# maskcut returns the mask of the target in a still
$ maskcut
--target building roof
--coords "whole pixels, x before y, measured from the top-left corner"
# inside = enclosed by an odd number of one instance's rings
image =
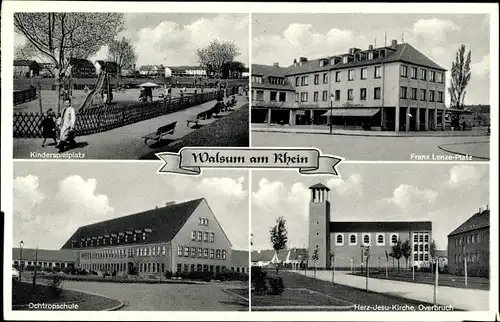
[[[76,262],[76,256],[70,249],[54,250],[38,249],[38,254],[36,254],[36,249],[24,248],[22,250],[22,261],[35,261],[35,257],[38,261],[57,262]],[[13,260],[21,260],[21,248],[12,248],[12,256]]]
[[[270,262],[273,258],[275,254],[275,250],[273,249],[269,249],[267,250],[256,250],[251,252],[251,261],[254,262],[260,262],[258,261],[266,262]],[[289,250],[281,250],[278,255],[278,259],[281,261],[285,261],[287,257],[288,251]]]
[[[287,68],[283,68],[275,66],[252,64],[252,75],[262,76],[262,83],[258,83],[252,82],[252,88],[266,89],[287,90],[293,91],[294,89],[286,77],[285,73]],[[276,84],[271,84],[269,77],[275,77],[284,79],[284,85]]]
[[[291,260],[295,260],[299,261],[304,259],[308,257],[308,253],[307,249],[303,248],[293,248],[289,250],[289,255],[288,259]]]
[[[133,244],[163,242],[170,242],[184,225],[191,215],[204,199],[203,198],[193,200],[177,204],[167,204],[166,206],[122,217],[112,219],[80,227],[67,241],[62,248],[71,248],[71,240],[81,241],[81,238],[96,237],[115,233],[121,233],[129,231],[148,229],[152,230],[146,241],[135,242]],[[77,247],[79,247],[79,242],[77,242]],[[98,248],[103,246],[95,246]]]
[[[450,233],[447,237],[451,236],[471,231],[484,228],[490,228],[490,210],[486,209],[476,213],[466,221]]]
[[[34,64],[40,65],[35,61],[33,60],[14,60],[14,66],[30,66]]]
[[[177,71],[194,70],[207,70],[207,68],[200,66],[171,66],[173,67],[167,66],[171,71]]]
[[[326,189],[324,190],[330,191],[330,189],[326,186],[320,183],[317,183],[317,184],[310,186],[309,189]]]
[[[140,66],[139,70],[146,70],[158,69],[162,69],[166,68],[162,65],[144,65]]]
[[[83,68],[94,68],[95,70],[95,66],[92,63],[92,62],[86,59],[76,58],[71,58],[70,61],[70,65],[77,66]]]
[[[409,222],[405,221],[375,221],[373,222],[330,222],[330,232],[388,232],[409,231],[432,230],[432,222],[428,221],[413,221]]]
[[[246,250],[232,250],[231,253],[231,265],[234,266],[244,267],[248,267],[249,261],[249,252]]]
[[[267,65],[252,65],[252,74],[257,75],[266,67],[276,69],[275,73],[279,71],[282,75],[287,76],[332,70],[359,67],[383,63],[398,62],[398,61],[429,68],[445,71],[446,69],[440,66],[414,47],[407,43],[397,44],[394,48],[390,46],[385,46],[367,50],[363,50],[356,52],[366,54],[371,51],[378,51],[385,50],[386,54],[384,58],[379,57],[371,60],[355,61],[345,63],[341,60],[336,65],[331,65],[331,58],[338,57],[349,55],[350,54],[342,54],[310,60],[300,61],[295,65],[291,65],[285,68],[281,68]],[[323,66],[319,65],[321,61],[328,62]],[[258,66],[257,70],[254,66]]]
[[[444,250],[436,250],[435,253],[436,251],[436,256],[441,257],[446,257],[448,256],[448,252],[447,249],[442,249]]]

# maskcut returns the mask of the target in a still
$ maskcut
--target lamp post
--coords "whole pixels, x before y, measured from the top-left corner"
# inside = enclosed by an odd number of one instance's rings
[[[19,281],[22,281],[23,262],[22,252],[23,250],[24,242],[22,241],[21,240],[19,244],[20,246],[20,268],[19,277]]]
[[[334,284],[335,268],[335,253],[333,253],[329,256],[331,256],[332,270],[332,284]]]
[[[332,134],[333,130],[333,109],[334,93],[330,94],[330,113],[329,117],[330,125],[330,134]]]

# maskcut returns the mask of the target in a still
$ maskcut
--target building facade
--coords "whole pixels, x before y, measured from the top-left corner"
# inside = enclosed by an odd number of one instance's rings
[[[383,267],[393,264],[393,260],[389,255],[393,247],[399,241],[403,242],[408,241],[411,248],[411,253],[408,259],[408,267],[414,266],[418,267],[429,266],[432,260],[430,253],[430,246],[432,242],[432,223],[425,221],[408,221],[341,222],[331,221],[329,194],[329,188],[321,184],[317,184],[310,187],[311,197],[309,205],[309,242],[308,246],[309,258],[308,267],[329,268],[351,269],[366,264],[366,255],[369,254],[368,266],[373,267]],[[316,263],[312,260],[315,249],[318,249],[318,259]],[[406,264],[406,260],[403,256],[399,261],[403,268]]]
[[[66,243],[62,249],[70,249],[77,254],[77,267],[90,271],[112,272],[116,271],[118,275],[159,275],[168,271],[173,272],[207,271],[215,273],[229,271],[233,268],[243,272],[248,270],[248,252],[246,252],[247,261],[242,264],[240,252],[236,251],[234,258],[231,244],[205,199],[198,199],[181,203],[169,203],[163,207],[86,226],[80,227]]]
[[[24,248],[13,248],[12,255],[12,262],[13,266],[21,268],[22,266],[22,270],[29,270],[30,267],[37,267],[40,269],[46,269],[69,268],[76,267],[77,258],[76,253],[70,250],[52,250]]]
[[[375,48],[371,45],[365,50],[354,48],[349,49],[348,53],[312,60],[302,57],[294,61],[292,66],[282,68],[276,63],[272,66],[252,65],[252,113],[257,112],[255,123],[312,124],[326,124],[331,122],[334,127],[372,130],[403,131],[436,130],[445,128],[445,70],[409,44],[399,44],[394,39],[390,46]],[[274,94],[289,91],[293,92],[289,95]],[[269,83],[280,86],[269,87]],[[280,115],[272,117],[275,113]],[[278,99],[272,99],[278,95]]]
[[[467,274],[471,276],[481,276],[488,277],[490,264],[490,209],[479,209],[479,211],[449,234],[448,237],[448,269],[451,274],[464,275],[466,266],[467,266]]]
[[[14,77],[27,77],[40,75],[39,74],[42,68],[39,63],[33,60],[14,60],[14,73],[13,71]]]
[[[93,63],[90,61],[86,59],[72,58],[70,61],[70,70],[69,72],[73,78],[80,78],[95,77],[96,75],[96,69]]]
[[[149,77],[165,77],[165,67],[162,65],[142,65],[139,69],[139,74],[140,76]]]
[[[170,74],[170,75],[166,77],[207,77],[207,69],[203,67],[197,66],[181,66],[179,67],[166,67],[166,75]]]
[[[111,76],[117,76],[119,73],[119,68],[117,63],[115,62],[109,61],[97,60],[95,63],[96,74],[98,75],[103,70],[105,70]]]

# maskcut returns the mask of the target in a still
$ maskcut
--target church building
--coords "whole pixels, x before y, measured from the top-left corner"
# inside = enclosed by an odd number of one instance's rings
[[[399,241],[403,242],[408,240],[411,246],[411,255],[408,261],[408,267],[415,266],[420,267],[429,265],[431,261],[430,254],[430,246],[432,242],[432,223],[428,221],[348,221],[331,221],[335,215],[331,211],[331,206],[329,194],[330,189],[321,183],[310,186],[311,196],[309,207],[309,236],[308,240],[309,262],[309,267],[324,268],[329,269],[333,267],[343,269],[351,269],[366,264],[366,257],[369,253],[368,266],[373,267],[383,267],[387,264],[392,266],[393,259],[389,255],[394,245]],[[315,263],[312,259],[315,251],[319,257]],[[400,260],[400,265],[405,266],[405,259],[403,256]]]

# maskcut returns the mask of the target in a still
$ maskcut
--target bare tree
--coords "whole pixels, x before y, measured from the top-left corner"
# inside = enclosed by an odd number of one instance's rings
[[[197,48],[196,53],[199,62],[201,66],[206,67],[208,72],[211,72],[215,74],[218,81],[222,76],[225,64],[229,62],[234,61],[235,58],[240,55],[240,51],[234,42],[228,41],[223,41],[215,40],[205,47]]]
[[[35,47],[37,52],[54,64],[53,74],[55,78],[57,96],[60,97],[61,83],[70,70],[70,63],[72,58],[81,58],[86,59],[99,51],[102,46],[110,43],[123,28],[123,14],[119,13],[70,13],[64,12],[46,13],[14,13],[14,23],[15,31],[25,36],[28,42]],[[60,102],[58,98],[58,110],[60,110]]]
[[[396,244],[392,246],[391,253],[388,255],[390,256],[397,260],[398,266],[398,274],[400,271],[400,260],[402,256],[403,258],[402,245],[402,241],[398,239],[397,243]]]
[[[465,58],[466,47],[462,44],[456,54],[455,62],[452,63],[451,76],[451,83],[448,89],[450,95],[451,101],[451,107],[460,109],[464,109],[464,100],[466,93],[466,88],[470,80],[471,74],[470,68],[471,58],[471,51],[469,50]]]
[[[408,239],[407,239],[402,243],[401,248],[401,253],[402,255],[405,259],[405,268],[407,271],[408,267],[408,259],[411,257],[412,253],[412,249],[410,243]]]
[[[287,244],[288,239],[287,236],[286,221],[283,217],[279,217],[276,221],[276,225],[270,228],[270,240],[277,257],[279,258],[279,251],[285,249]],[[279,272],[279,265],[276,266],[276,271]]]
[[[311,259],[313,260],[314,264],[314,278],[316,278],[316,263],[319,259],[319,248],[320,247],[316,246],[313,252]]]
[[[29,60],[33,59],[36,54],[36,48],[35,48],[30,44],[32,43],[27,43],[25,44],[16,46],[14,52],[14,59],[19,60]]]
[[[113,40],[109,46],[108,56],[108,60],[116,63],[118,68],[118,73],[120,76],[123,69],[128,69],[134,65],[137,59],[137,56],[135,52],[135,48],[131,44],[130,40],[124,37],[120,40]]]

